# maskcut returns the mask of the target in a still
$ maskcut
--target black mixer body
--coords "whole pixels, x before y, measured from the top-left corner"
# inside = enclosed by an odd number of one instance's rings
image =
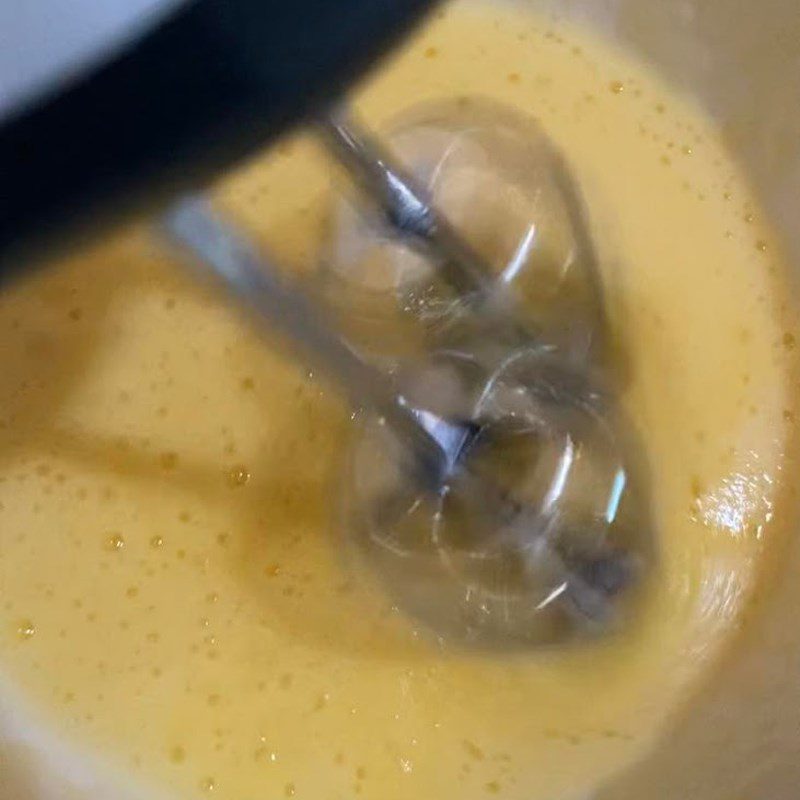
[[[225,167],[261,147],[338,95],[407,30],[433,4],[430,0],[188,0],[143,32],[140,25],[111,57],[21,106],[0,114],[0,263],[3,275],[30,260],[26,257],[91,219],[93,226],[203,184]]]

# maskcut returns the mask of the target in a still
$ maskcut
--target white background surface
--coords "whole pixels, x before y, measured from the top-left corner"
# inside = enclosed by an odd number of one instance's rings
[[[184,0],[0,0],[0,119],[42,93],[55,88],[117,49],[132,37],[139,36]]]

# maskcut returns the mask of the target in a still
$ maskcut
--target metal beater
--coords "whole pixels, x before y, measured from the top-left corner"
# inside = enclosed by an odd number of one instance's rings
[[[558,643],[610,630],[630,614],[630,599],[653,556],[654,542],[642,449],[609,389],[600,383],[605,348],[604,311],[595,255],[578,192],[568,170],[549,143],[538,151],[562,205],[581,259],[584,320],[566,339],[535,318],[516,294],[509,265],[491,266],[433,203],[427,188],[345,109],[339,107],[316,123],[321,139],[349,175],[373,215],[372,226],[432,264],[437,302],[414,305],[408,313],[424,328],[433,313],[437,320],[422,352],[387,369],[339,331],[330,308],[322,307],[289,281],[201,198],[189,198],[172,207],[163,220],[168,234],[228,287],[248,308],[254,320],[289,336],[302,354],[346,393],[359,419],[344,481],[346,535],[399,606],[444,639],[462,644],[505,648]],[[492,108],[491,123],[526,145],[531,131],[509,111]]]

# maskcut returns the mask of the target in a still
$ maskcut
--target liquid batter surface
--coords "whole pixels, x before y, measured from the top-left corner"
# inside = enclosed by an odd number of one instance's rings
[[[586,193],[606,279],[610,319],[632,379],[623,399],[648,444],[662,557],[639,621],[611,639],[568,650],[496,658],[440,648],[395,610],[371,580],[345,569],[334,540],[341,455],[350,420],[343,404],[275,342],[266,346],[222,299],[192,280],[148,234],[134,230],[71,258],[0,296],[0,670],[6,732],[0,750],[0,798],[110,796],[93,782],[100,773],[114,786],[149,797],[296,798],[576,798],[648,751],[669,713],[680,707],[745,617],[785,523],[781,474],[795,412],[788,389],[796,332],[782,322],[785,288],[772,237],[709,121],[640,65],[588,38],[521,13],[458,5],[442,13],[363,91],[359,109],[378,128],[413,102],[464,94],[489,96],[535,116],[563,150]],[[284,262],[311,273],[330,201],[325,160],[312,142],[298,138],[250,165],[220,188],[219,199]]]

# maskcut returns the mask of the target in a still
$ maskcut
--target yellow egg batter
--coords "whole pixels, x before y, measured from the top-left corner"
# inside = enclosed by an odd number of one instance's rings
[[[535,116],[564,151],[585,192],[607,284],[611,322],[631,371],[624,401],[648,444],[662,557],[639,620],[621,635],[576,649],[503,657],[441,650],[393,608],[372,581],[345,569],[335,545],[337,483],[348,422],[346,408],[276,342],[264,344],[221,297],[194,282],[151,235],[136,229],[76,254],[0,295],[0,729],[0,799],[55,797],[54,785],[83,784],[69,798],[111,797],[77,776],[78,765],[141,797],[422,800],[487,798],[573,800],[648,751],[668,716],[686,701],[744,618],[789,522],[782,474],[795,411],[790,391],[795,333],[788,322],[782,266],[768,228],[710,121],[640,64],[577,32],[510,9],[500,11],[461,4],[440,13],[358,96],[359,109],[376,128],[416,101],[462,94],[487,95]],[[330,198],[325,158],[308,138],[287,141],[225,182],[218,199],[286,264],[312,272]]]

